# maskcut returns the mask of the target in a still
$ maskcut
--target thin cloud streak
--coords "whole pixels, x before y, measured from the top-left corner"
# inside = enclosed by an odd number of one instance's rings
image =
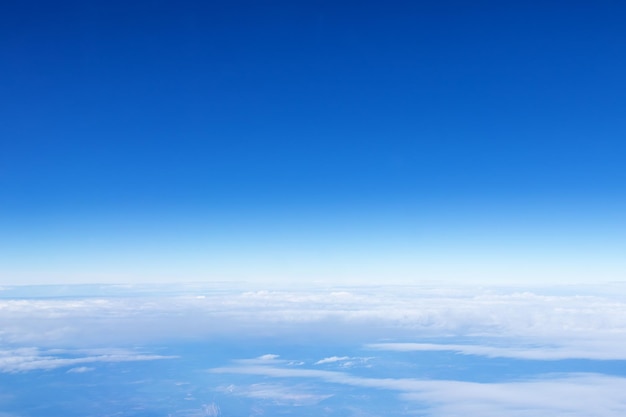
[[[299,385],[295,386],[289,385],[290,386],[274,383],[259,383],[246,386],[239,386],[231,385],[224,387],[219,387],[218,391],[229,394],[268,401],[276,405],[301,406],[313,405],[333,396],[333,394],[320,394],[312,392],[310,387]]]
[[[410,343],[378,343],[365,345],[369,349],[399,352],[430,351],[451,351],[461,354],[483,356],[493,358],[497,357],[530,360],[551,360],[574,359],[611,360],[626,360],[626,352],[618,346],[604,346],[596,342],[585,343],[579,342],[574,345],[519,347],[502,347],[474,345],[448,344]]]
[[[86,371],[91,369],[86,367],[75,367],[77,365],[100,363],[146,361],[169,359],[173,359],[177,356],[168,356],[141,354],[130,352],[123,354],[117,353],[104,355],[76,357],[71,358],[55,356],[50,352],[43,352],[35,348],[23,348],[11,350],[0,350],[0,372],[5,373],[16,373],[33,371],[38,370],[49,370],[66,367],[74,367],[68,371],[77,373]]]
[[[430,404],[432,416],[447,415],[460,415],[480,411],[486,416],[496,416],[507,415],[525,417],[540,415],[565,415],[573,417],[587,417],[591,415],[605,417],[618,417],[626,414],[626,399],[623,395],[626,389],[626,378],[611,377],[597,374],[582,373],[578,374],[550,375],[530,380],[498,383],[484,383],[444,380],[425,380],[402,378],[370,378],[355,376],[341,372],[305,369],[291,369],[266,366],[252,366],[248,367],[225,367],[208,370],[213,373],[256,375],[275,378],[305,378],[322,380],[326,383],[358,387],[396,391],[403,400]]]

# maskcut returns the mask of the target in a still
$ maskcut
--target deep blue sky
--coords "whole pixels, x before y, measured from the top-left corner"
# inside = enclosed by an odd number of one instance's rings
[[[157,279],[270,278],[275,275],[293,279],[339,276],[402,276],[413,280],[468,273],[468,278],[502,275],[523,265],[535,264],[532,274],[549,265],[566,281],[569,267],[580,271],[579,259],[587,257],[590,276],[614,262],[606,276],[616,280],[625,276],[619,253],[626,248],[623,211],[626,207],[626,6],[619,2],[382,2],[292,1],[124,2],[111,1],[31,2],[3,5],[0,11],[0,118],[0,223],[1,229],[0,282],[150,280],[157,271],[167,276]],[[442,273],[440,265],[458,264],[460,269]],[[502,263],[497,272],[487,271],[495,261]]]

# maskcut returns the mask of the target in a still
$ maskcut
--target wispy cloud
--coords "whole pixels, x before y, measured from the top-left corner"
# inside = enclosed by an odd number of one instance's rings
[[[233,385],[218,388],[218,390],[229,394],[268,401],[276,405],[301,406],[316,404],[325,399],[330,398],[333,394],[323,394],[312,392],[310,387],[299,385],[287,385],[276,383],[260,383],[243,386],[237,386]]]
[[[337,364],[343,368],[347,368],[359,365],[364,366],[362,365],[368,366],[365,364],[374,358],[370,357],[364,357],[334,356],[330,356],[322,359],[314,363],[314,365]]]
[[[76,367],[76,365],[90,364],[90,363],[146,361],[168,359],[176,358],[172,356],[149,355],[130,351],[121,354],[117,349],[117,353],[92,356],[64,357],[56,355],[51,351],[41,351],[36,348],[19,348],[21,349],[4,350],[0,350],[0,372],[7,373],[12,373],[25,372],[37,370],[48,370],[66,367],[74,367],[74,372],[83,372],[89,369],[85,367]]]
[[[518,382],[481,384],[465,382],[455,382],[441,381],[432,384],[426,389],[401,394],[404,399],[430,403],[433,415],[478,415],[486,417],[498,417],[503,415],[517,417],[527,417],[541,415],[581,417],[587,416],[608,417],[623,416],[626,412],[626,400],[623,393],[626,388],[626,379],[594,374],[571,374],[559,376],[553,376]]]
[[[395,391],[402,399],[429,404],[432,416],[480,415],[485,416],[512,416],[527,417],[539,415],[554,415],[576,417],[587,417],[591,415],[599,417],[622,417],[626,411],[626,398],[623,394],[626,390],[626,379],[595,374],[576,374],[548,375],[529,380],[497,383],[482,383],[446,380],[425,380],[402,378],[369,378],[351,375],[347,373],[310,369],[292,369],[268,366],[236,366],[211,369],[212,373],[228,373],[254,375],[277,378],[304,378],[321,380],[326,383]]]
[[[68,373],[84,373],[93,371],[96,368],[82,366],[81,367],[77,367],[69,369],[67,372]]]
[[[351,359],[350,357],[346,356],[339,357],[337,356],[334,356],[330,357],[324,358],[316,362],[315,361],[315,365],[325,364],[329,363],[333,363],[341,361],[346,361]]]
[[[276,359],[279,358],[280,355],[274,354],[265,354],[260,356],[256,359],[263,361],[271,361]]]
[[[168,417],[219,417],[222,415],[220,407],[215,403],[210,403],[208,404],[204,404],[199,408],[178,410],[173,412],[168,413]]]
[[[626,353],[622,347],[611,344],[603,344],[596,341],[576,341],[566,345],[555,346],[505,347],[482,345],[444,344],[414,343],[378,343],[365,345],[370,349],[401,352],[422,351],[451,351],[466,355],[472,355],[532,360],[590,359],[599,360],[626,360]]]
[[[280,355],[275,354],[271,354],[267,353],[269,354],[264,354],[254,358],[246,359],[238,359],[234,361],[240,364],[251,365],[275,365],[284,364],[289,361],[280,359]]]

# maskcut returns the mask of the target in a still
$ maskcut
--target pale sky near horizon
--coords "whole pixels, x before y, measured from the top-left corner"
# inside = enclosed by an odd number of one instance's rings
[[[626,56],[625,6],[618,3],[484,2],[439,1],[419,2],[173,2],[63,1],[7,5],[0,14],[1,83],[0,164],[0,285],[238,280],[291,283],[329,282],[594,283],[626,280]]]

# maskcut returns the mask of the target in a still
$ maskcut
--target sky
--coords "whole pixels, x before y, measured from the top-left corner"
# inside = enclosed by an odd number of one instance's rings
[[[625,7],[619,2],[449,1],[391,2],[311,1],[138,1],[35,1],[3,5],[0,17],[0,190],[0,284],[99,283],[197,281],[241,281],[299,283],[347,281],[361,283],[398,282],[589,283],[624,280],[626,268],[626,84]]]

